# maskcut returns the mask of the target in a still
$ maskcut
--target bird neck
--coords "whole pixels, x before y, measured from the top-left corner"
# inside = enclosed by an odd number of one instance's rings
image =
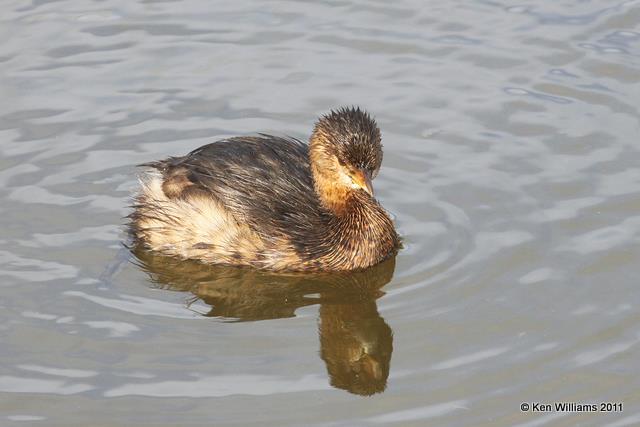
[[[332,213],[337,216],[342,216],[349,202],[353,197],[354,190],[347,186],[341,181],[340,171],[340,166],[335,156],[327,151],[327,144],[325,136],[314,132],[310,140],[309,159],[310,167],[315,191],[323,207]]]
[[[355,192],[351,189],[337,186],[336,185],[326,184],[319,180],[315,180],[315,190],[323,207],[337,217],[351,216],[357,212],[353,212],[353,208],[357,208],[361,203],[353,193]]]
[[[330,244],[326,246],[333,248],[330,255],[336,262],[348,265],[352,268],[367,268],[380,262],[397,251],[400,243],[391,219],[375,199],[363,192],[355,192],[352,196],[345,201],[341,211],[330,219],[329,233],[325,238]]]

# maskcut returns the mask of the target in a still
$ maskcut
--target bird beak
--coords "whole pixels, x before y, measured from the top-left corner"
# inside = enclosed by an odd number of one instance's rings
[[[369,172],[364,170],[357,170],[352,178],[355,185],[360,188],[367,192],[367,193],[373,197],[373,189],[371,180],[371,176]]]

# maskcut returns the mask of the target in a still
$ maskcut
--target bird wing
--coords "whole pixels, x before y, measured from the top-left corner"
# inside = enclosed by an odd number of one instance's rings
[[[265,237],[312,229],[317,226],[321,210],[313,185],[309,164],[308,145],[298,140],[261,134],[255,137],[239,137],[222,140],[200,147],[183,157],[173,158],[147,165],[158,169],[163,173],[165,194],[175,190],[173,196],[180,196],[182,191],[200,191],[214,198],[240,222],[247,224],[257,233]]]

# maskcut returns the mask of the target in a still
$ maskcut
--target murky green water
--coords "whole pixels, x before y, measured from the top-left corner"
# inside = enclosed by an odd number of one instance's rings
[[[640,119],[640,4],[637,0],[538,2],[477,1],[373,2],[271,2],[31,0],[6,2],[0,22],[0,371],[0,425],[5,426],[328,426],[394,425],[413,426],[628,426],[640,424],[640,289]],[[334,106],[362,105],[375,115],[383,133],[386,161],[374,185],[379,199],[394,215],[406,246],[396,260],[360,275],[289,277],[179,263],[142,253],[136,261],[121,248],[131,192],[136,188],[135,164],[187,152],[214,139],[260,131],[306,138],[316,117]],[[623,413],[520,412],[520,403],[623,402]]]

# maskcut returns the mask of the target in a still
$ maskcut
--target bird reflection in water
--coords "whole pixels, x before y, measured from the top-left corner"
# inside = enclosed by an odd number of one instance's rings
[[[392,279],[395,265],[395,257],[363,271],[323,273],[276,273],[240,267],[214,266],[191,261],[178,260],[134,247],[133,252],[139,265],[149,276],[154,287],[192,293],[191,303],[199,300],[211,307],[206,316],[221,318],[230,321],[250,321],[294,317],[298,308],[320,303],[319,320],[320,355],[326,366],[332,386],[360,395],[370,395],[384,391],[389,373],[392,350],[392,330],[377,311],[376,300],[384,294],[380,289]]]

